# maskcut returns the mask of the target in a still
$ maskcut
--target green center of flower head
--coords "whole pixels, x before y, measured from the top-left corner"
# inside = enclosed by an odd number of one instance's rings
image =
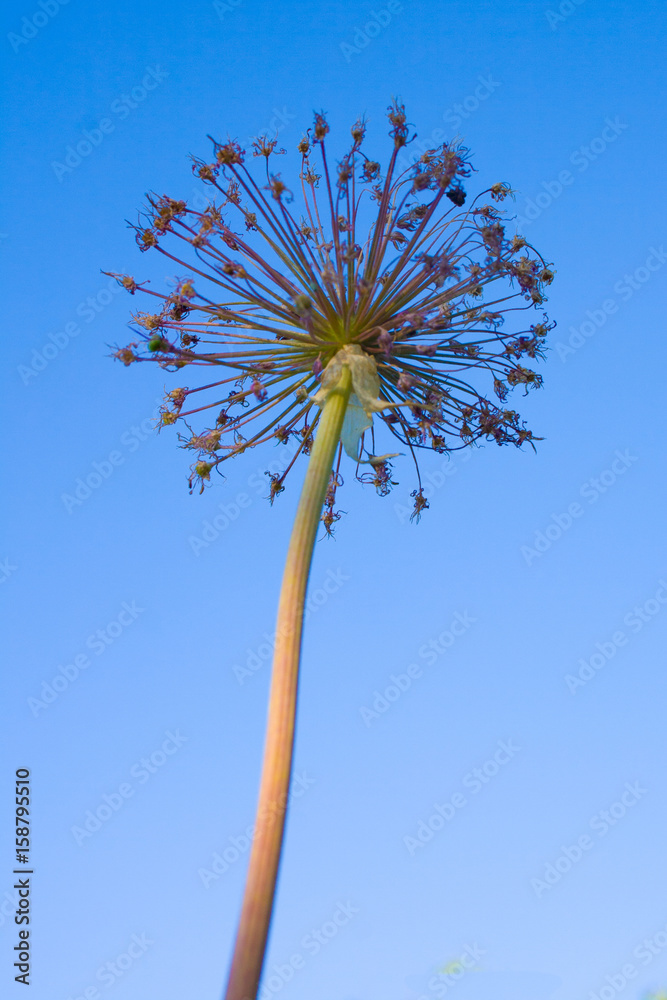
[[[322,113],[298,145],[302,160],[297,196],[270,167],[282,152],[274,139],[260,137],[252,144],[252,156],[264,161],[263,177],[257,180],[246,164],[247,154],[236,141],[213,142],[214,161],[194,160],[193,171],[212,191],[196,208],[164,196],[149,195],[146,213],[134,227],[141,249],[155,248],[184,270],[169,295],[147,289],[128,276],[114,275],[132,295],[141,290],[159,301],[159,312],[134,314],[136,341],[115,353],[126,364],[150,359],[171,372],[196,365],[216,370],[194,386],[170,390],[160,419],[163,426],[214,409],[215,424],[181,438],[183,446],[197,453],[190,481],[204,486],[223,461],[272,438],[308,455],[326,396],[341,365],[348,365],[354,382],[341,442],[357,463],[358,478],[385,494],[392,483],[388,456],[375,457],[375,434],[382,428],[413,454],[422,447],[445,453],[485,439],[518,445],[535,440],[516,412],[501,405],[514,385],[540,386],[541,377],[518,361],[540,356],[550,325],[546,318],[517,331],[517,317],[544,302],[543,290],[554,274],[521,236],[507,237],[505,218],[495,204],[511,193],[507,184],[495,184],[467,206],[463,181],[471,174],[466,150],[455,142],[444,143],[415,159],[410,157],[411,132],[402,105],[395,102],[387,109],[393,146],[386,171],[363,151],[367,124],[361,119],[351,128],[352,145],[332,170],[324,146],[329,127]],[[271,476],[271,499],[282,490],[285,474]],[[420,486],[413,494],[418,511],[427,505]],[[178,240],[187,245],[188,255],[178,254]],[[498,402],[487,399],[489,383]],[[358,471],[370,461],[372,473]]]
[[[372,426],[374,413],[383,411],[392,405],[379,399],[380,381],[376,361],[357,344],[346,344],[338,350],[322,373],[321,387],[311,400],[322,408],[331,393],[339,386],[343,368],[348,368],[351,376],[352,389],[347,406],[341,436],[341,442],[347,454],[358,462],[362,462],[360,455],[360,445],[364,432]],[[393,456],[382,456],[383,461]],[[373,455],[371,462],[377,458]]]

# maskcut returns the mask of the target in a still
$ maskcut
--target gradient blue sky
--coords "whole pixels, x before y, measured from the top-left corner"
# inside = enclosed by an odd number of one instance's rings
[[[208,153],[207,132],[247,137],[280,126],[280,143],[292,150],[317,109],[329,111],[333,149],[343,149],[351,122],[366,111],[378,159],[389,149],[383,110],[399,94],[421,136],[463,134],[478,170],[469,188],[508,179],[516,190],[520,228],[557,267],[548,310],[557,321],[540,391],[513,401],[543,440],[536,453],[487,446],[446,463],[441,455],[424,459],[432,506],[417,527],[403,516],[415,480],[407,458],[395,465],[400,485],[384,500],[347,478],[337,539],[318,544],[312,576],[314,606],[307,625],[293,804],[267,965],[267,994],[287,1000],[569,1000],[643,997],[667,985],[667,894],[665,890],[665,643],[667,616],[664,443],[665,289],[664,178],[664,7],[656,2],[363,2],[119,2],[35,1],[8,4],[2,12],[5,78],[3,218],[7,532],[0,554],[9,651],[4,679],[1,920],[3,996],[23,995],[13,980],[12,783],[16,767],[31,767],[34,799],[33,999],[218,1000],[224,980],[245,875],[244,830],[253,822],[269,676],[267,645],[301,468],[273,509],[256,483],[276,454],[270,447],[243,457],[204,496],[187,495],[187,464],[173,434],[150,429],[166,374],[111,363],[108,345],[125,342],[132,298],[110,290],[101,268],[165,282],[165,263],[140,254],[126,225],[150,189],[189,199],[195,188],[187,155]],[[413,663],[411,685],[377,718],[361,712]],[[198,554],[190,542],[241,493],[248,501]],[[73,146],[107,119],[96,146],[68,171],[58,167]],[[75,834],[106,797],[118,807],[91,837]],[[457,980],[437,978],[439,968],[476,951],[476,967]],[[96,468],[106,473],[79,505],[66,499]],[[79,663],[50,704],[34,708],[51,680]],[[437,657],[424,648],[460,621],[456,640]],[[440,829],[419,848],[410,840],[430,822]],[[230,866],[215,878],[203,875],[225,851]],[[567,683],[598,652],[586,684]],[[285,984],[291,956],[298,968]]]

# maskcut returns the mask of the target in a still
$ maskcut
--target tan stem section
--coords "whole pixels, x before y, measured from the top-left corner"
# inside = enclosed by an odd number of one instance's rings
[[[312,450],[289,544],[279,603],[265,746],[256,822],[240,919],[225,1000],[255,1000],[259,984],[272,912],[286,816],[292,765],[300,656],[305,598],[315,539],[351,389],[351,374],[348,366],[343,366],[337,386],[331,389],[324,403]]]

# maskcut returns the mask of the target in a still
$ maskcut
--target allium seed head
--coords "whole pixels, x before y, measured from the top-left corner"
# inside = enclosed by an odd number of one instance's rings
[[[301,155],[299,222],[290,206],[295,197],[268,161],[279,153],[275,141],[261,137],[253,143],[253,156],[264,160],[264,177],[256,179],[246,165],[246,152],[236,141],[214,142],[211,162],[194,159],[193,172],[216,192],[206,208],[197,210],[165,196],[148,195],[148,207],[134,227],[140,249],[156,249],[184,270],[171,295],[153,291],[122,275],[113,275],[132,295],[139,291],[156,299],[157,311],[135,313],[135,341],[115,354],[124,364],[151,360],[170,372],[199,365],[217,371],[200,386],[171,390],[162,413],[163,426],[212,409],[215,427],[181,439],[196,455],[190,482],[203,488],[223,461],[265,441],[295,442],[296,455],[309,451],[332,366],[346,364],[353,372],[353,392],[348,409],[357,434],[341,439],[357,463],[357,477],[385,495],[393,484],[389,455],[375,456],[375,433],[382,427],[413,454],[426,447],[444,453],[487,439],[518,445],[535,440],[516,412],[486,398],[488,390],[502,405],[512,386],[539,387],[542,377],[519,363],[523,357],[540,358],[550,325],[546,317],[517,331],[517,319],[545,301],[544,291],[554,272],[522,236],[506,236],[506,217],[494,204],[512,193],[507,184],[498,183],[469,203],[464,183],[471,173],[466,149],[455,142],[443,143],[407,166],[398,163],[411,139],[403,106],[395,100],[387,111],[394,145],[385,171],[362,151],[367,123],[360,118],[351,129],[353,144],[332,170],[324,146],[330,128],[322,112],[297,147]],[[336,487],[340,484],[340,451],[325,506],[325,527],[331,531]],[[413,494],[416,519],[429,506],[420,486]],[[270,500],[282,492],[284,475],[270,475]],[[503,330],[505,318],[511,319],[513,330]]]

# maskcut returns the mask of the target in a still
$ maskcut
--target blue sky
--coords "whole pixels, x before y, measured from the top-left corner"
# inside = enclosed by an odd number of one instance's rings
[[[246,138],[271,128],[290,151],[321,107],[329,113],[332,150],[343,150],[351,122],[366,112],[378,160],[389,149],[384,111],[393,94],[402,97],[421,140],[462,134],[477,167],[470,189],[507,179],[516,190],[518,227],[556,267],[548,311],[556,320],[541,391],[512,401],[542,440],[536,453],[491,447],[423,460],[431,507],[417,527],[404,515],[415,483],[407,458],[395,466],[399,486],[384,500],[347,477],[336,540],[319,542],[312,571],[292,805],[263,995],[288,1000],[571,1000],[645,997],[667,987],[667,906],[664,888],[664,656],[667,616],[663,387],[659,376],[667,360],[663,300],[667,259],[660,207],[664,201],[664,10],[657,2],[426,3],[164,2],[97,4],[39,0],[8,5],[2,12],[5,90],[2,251],[5,277],[7,531],[0,554],[9,651],[4,677],[2,955],[6,996],[23,995],[13,980],[13,775],[29,766],[33,798],[32,995],[36,1000],[218,998],[224,981],[240,901],[258,780],[276,599],[301,468],[272,509],[259,482],[277,453],[270,446],[242,457],[204,496],[187,494],[187,461],[173,434],[152,429],[166,373],[111,363],[110,345],[126,342],[131,301],[101,271],[119,271],[165,283],[163,262],[140,254],[128,228],[148,189],[190,199],[196,189],[187,154],[208,155],[207,133]]]

